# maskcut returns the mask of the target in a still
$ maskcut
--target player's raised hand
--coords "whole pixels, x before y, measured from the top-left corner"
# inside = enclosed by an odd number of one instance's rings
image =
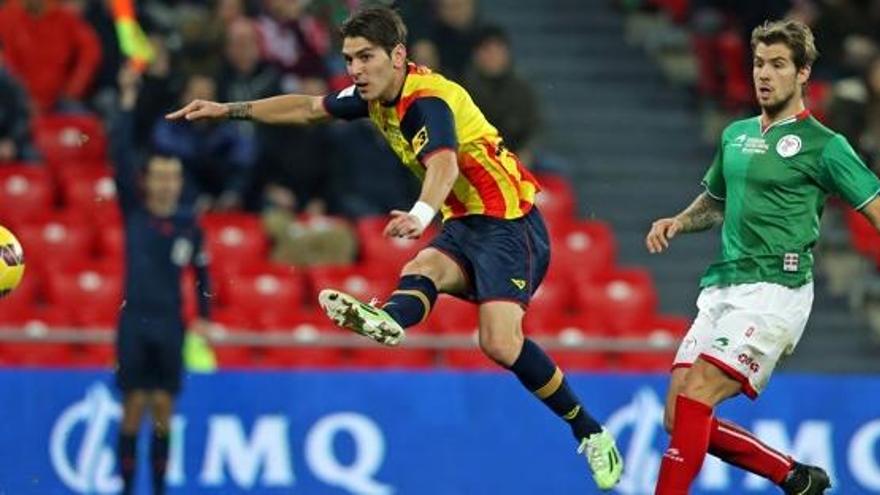
[[[646,237],[646,244],[647,248],[650,253],[659,253],[668,248],[669,242],[677,233],[681,231],[682,227],[681,221],[675,218],[663,218],[655,221]]]
[[[170,113],[165,116],[167,120],[175,120],[183,118],[189,121],[204,119],[217,119],[226,118],[229,112],[229,108],[223,104],[211,101],[197,99],[191,102],[182,108]]]
[[[385,227],[383,234],[387,237],[393,237],[411,239],[418,239],[424,231],[424,227],[416,216],[407,212],[394,209],[391,213],[392,218]]]

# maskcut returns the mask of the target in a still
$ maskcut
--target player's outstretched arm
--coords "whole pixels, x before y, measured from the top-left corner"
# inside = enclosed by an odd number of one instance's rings
[[[167,119],[172,120],[183,119],[191,121],[205,119],[228,119],[253,120],[268,124],[309,124],[325,120],[330,117],[322,102],[322,97],[292,94],[272,97],[253,101],[222,103],[204,100],[195,100],[183,107],[166,115]]]
[[[861,209],[861,213],[870,221],[878,232],[880,232],[880,196],[877,196]]]
[[[704,231],[723,222],[724,204],[704,192],[697,197],[687,208],[674,217],[658,219],[653,224],[646,238],[646,246],[650,253],[660,253],[669,247],[669,242],[676,234]]]

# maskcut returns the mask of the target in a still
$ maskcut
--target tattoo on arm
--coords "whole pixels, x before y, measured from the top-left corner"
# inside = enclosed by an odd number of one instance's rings
[[[723,222],[724,212],[724,203],[714,199],[704,192],[695,199],[692,204],[679,214],[676,218],[681,222],[683,233],[704,231]]]
[[[234,102],[228,104],[229,111],[228,116],[229,119],[238,120],[247,120],[251,118],[252,106],[251,102]]]

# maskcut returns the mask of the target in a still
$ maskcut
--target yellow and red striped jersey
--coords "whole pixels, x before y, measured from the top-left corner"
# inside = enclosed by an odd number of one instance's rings
[[[517,156],[506,148],[496,128],[490,124],[464,88],[429,69],[410,63],[400,96],[394,102],[363,101],[353,85],[324,98],[325,107],[332,116],[348,119],[367,117],[376,125],[398,157],[420,180],[424,179],[426,169],[424,163],[431,154],[440,150],[451,149],[456,152],[460,173],[441,209],[444,220],[470,215],[485,215],[499,218],[512,219],[524,216],[532,207],[540,187],[537,181],[528,170],[523,167]]]

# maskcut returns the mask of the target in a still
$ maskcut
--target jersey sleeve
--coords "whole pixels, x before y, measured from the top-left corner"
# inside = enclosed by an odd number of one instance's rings
[[[446,102],[439,97],[425,97],[418,99],[410,105],[401,121],[401,130],[404,136],[411,145],[418,159],[424,163],[425,158],[434,152],[444,149],[457,150],[458,145],[455,127],[454,115]]]
[[[352,120],[369,116],[367,101],[363,100],[357,91],[355,85],[351,85],[339,91],[326,95],[323,99],[323,105],[328,114],[336,118],[347,120]]]
[[[723,161],[724,141],[722,137],[711,165],[701,181],[702,186],[705,188],[707,194],[714,199],[721,201],[725,200],[726,196],[726,184],[723,173]]]
[[[880,193],[880,180],[864,163],[842,135],[835,135],[826,145],[820,159],[821,167],[820,182],[825,189],[837,194],[854,208],[858,210],[866,205]]]

